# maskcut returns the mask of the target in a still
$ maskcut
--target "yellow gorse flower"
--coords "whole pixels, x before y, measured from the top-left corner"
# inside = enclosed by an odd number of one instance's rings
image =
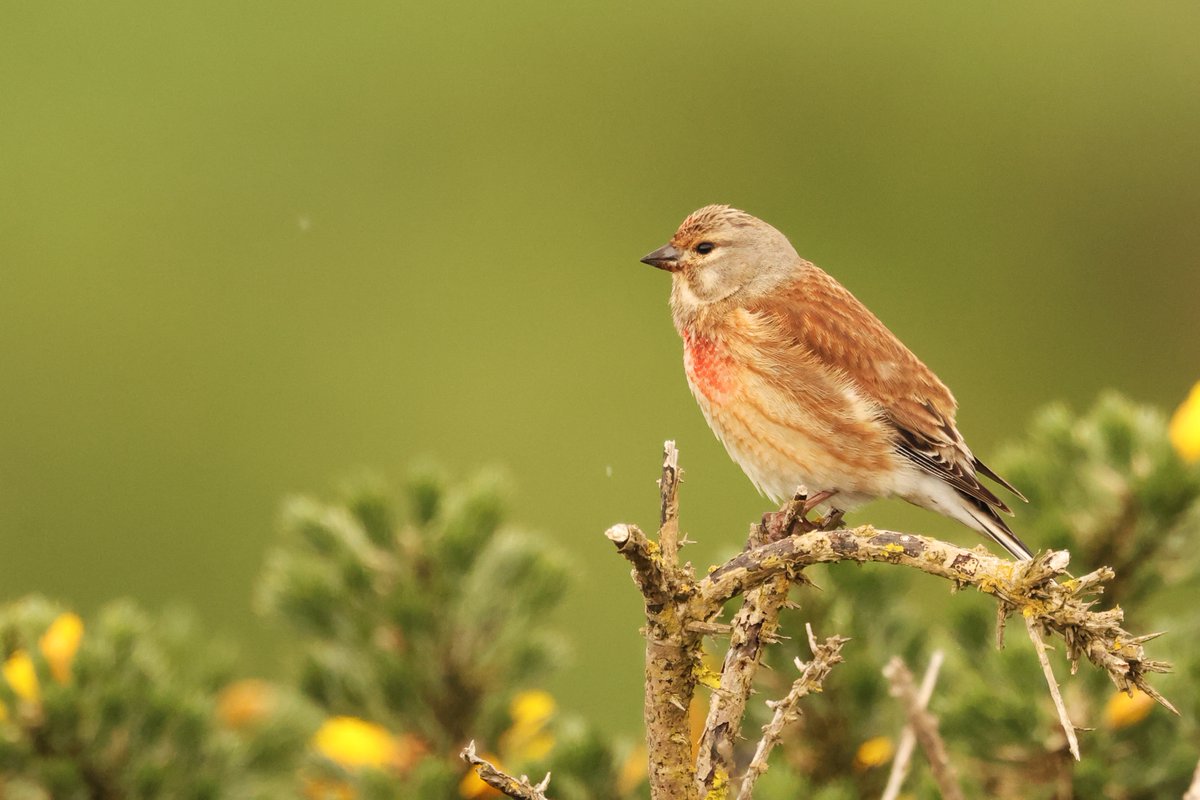
[[[1111,729],[1117,729],[1133,725],[1144,719],[1150,712],[1155,704],[1154,699],[1149,695],[1135,688],[1131,695],[1120,691],[1111,696],[1105,707],[1104,714],[1104,724]]]
[[[66,612],[56,617],[39,639],[38,649],[48,666],[51,674],[57,682],[65,684],[71,679],[72,664],[81,642],[84,629],[82,619],[74,612]],[[13,652],[0,668],[0,673],[16,695],[23,700],[36,703],[41,700],[41,687],[34,662],[28,651],[19,648]],[[7,716],[7,709],[0,709],[0,720]]]
[[[1180,405],[1171,418],[1168,431],[1172,444],[1182,459],[1190,463],[1200,461],[1200,382],[1196,382],[1185,401]]]
[[[617,781],[617,790],[620,795],[629,795],[645,781],[648,773],[648,752],[645,745],[639,744],[633,748],[622,764]]]
[[[313,746],[321,754],[343,766],[352,768],[368,766],[382,768],[391,764],[397,753],[396,740],[386,729],[379,725],[355,717],[341,716],[327,719],[314,735]]]
[[[854,768],[861,771],[884,765],[889,762],[894,754],[894,745],[890,737],[880,736],[865,740],[857,749],[854,761]]]
[[[62,685],[71,680],[72,664],[82,639],[84,628],[82,619],[72,611],[58,616],[39,640],[39,649],[49,665],[52,676]]]
[[[0,669],[4,678],[16,695],[21,699],[32,702],[38,702],[40,698],[40,686],[32,659],[25,650],[17,650],[6,660]]]
[[[510,705],[510,715],[514,721],[514,727],[542,727],[552,718],[557,708],[555,699],[547,692],[539,690],[529,690],[520,692],[516,695]]]
[[[557,709],[556,701],[548,692],[537,690],[527,690],[517,694],[510,705],[510,715],[514,723],[500,738],[500,749],[512,761],[534,761],[544,758],[553,748],[555,741],[553,735],[546,729]]]

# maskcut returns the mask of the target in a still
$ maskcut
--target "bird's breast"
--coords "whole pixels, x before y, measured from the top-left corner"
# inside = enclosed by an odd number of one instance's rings
[[[690,387],[710,427],[758,488],[777,501],[790,496],[799,485],[842,491],[842,502],[890,494],[896,458],[893,445],[873,406],[835,371],[813,360],[802,350],[774,335],[770,328],[756,327],[753,319],[743,317],[722,329],[682,328],[685,370]]]
[[[685,372],[692,387],[710,401],[716,402],[728,395],[732,387],[734,364],[732,356],[725,345],[719,339],[685,330],[683,334]]]

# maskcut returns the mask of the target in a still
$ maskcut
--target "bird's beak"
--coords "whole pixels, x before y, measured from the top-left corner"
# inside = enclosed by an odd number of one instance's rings
[[[647,264],[667,271],[674,272],[680,268],[679,258],[681,253],[669,243],[643,257],[641,261]]]

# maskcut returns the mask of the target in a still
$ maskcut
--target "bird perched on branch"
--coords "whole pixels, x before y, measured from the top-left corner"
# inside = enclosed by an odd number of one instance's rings
[[[809,502],[844,511],[870,499],[894,496],[950,517],[993,539],[1019,560],[1032,555],[999,514],[1012,512],[978,477],[984,475],[1022,498],[1019,492],[974,456],[955,426],[956,401],[947,387],[859,301],[834,278],[799,256],[784,234],[751,214],[719,204],[700,208],[685,219],[668,244],[645,256],[641,261],[672,273],[671,307],[675,326],[683,340],[687,381],[709,425],[758,489],[779,503],[803,486],[820,489]]]

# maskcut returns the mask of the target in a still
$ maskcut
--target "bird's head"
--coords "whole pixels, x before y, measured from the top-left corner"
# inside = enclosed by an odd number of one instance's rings
[[[641,258],[645,263],[673,273],[674,294],[679,302],[704,306],[737,297],[756,297],[785,282],[794,271],[799,258],[787,238],[771,225],[745,212],[723,205],[710,205],[695,211],[685,219],[668,244]]]

